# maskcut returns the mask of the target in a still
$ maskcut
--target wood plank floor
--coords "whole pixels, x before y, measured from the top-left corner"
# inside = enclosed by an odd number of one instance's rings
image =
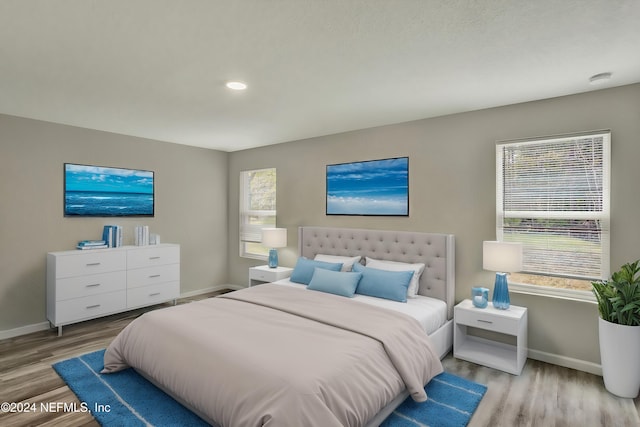
[[[530,426],[553,427],[576,426],[621,426],[640,427],[640,399],[620,399],[605,391],[601,377],[529,359],[521,376],[516,376],[456,359],[449,355],[442,361],[447,371],[487,385],[488,390],[470,423],[470,427],[499,427]],[[138,310],[65,327],[63,337],[57,337],[57,330],[45,331],[0,341],[0,402],[23,402],[36,403],[38,409],[41,403],[80,402],[51,367],[52,363],[85,353],[105,348],[117,333],[145,310]],[[0,413],[0,426],[7,427],[38,426],[99,426],[89,413],[46,412],[38,410],[32,413]],[[187,303],[192,300],[214,296],[205,294],[194,298],[180,300],[179,303]]]

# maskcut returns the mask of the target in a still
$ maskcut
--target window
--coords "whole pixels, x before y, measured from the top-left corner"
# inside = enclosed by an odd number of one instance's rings
[[[267,227],[276,227],[276,168],[265,169],[246,171],[241,172],[240,181],[240,256],[252,258],[267,259],[268,255],[268,248],[261,246],[261,229]]]
[[[514,274],[510,281],[545,286],[590,291],[590,280],[606,279],[609,275],[609,217],[610,131],[590,133],[531,140],[512,141],[496,144],[497,216],[497,240],[524,243],[523,274]]]

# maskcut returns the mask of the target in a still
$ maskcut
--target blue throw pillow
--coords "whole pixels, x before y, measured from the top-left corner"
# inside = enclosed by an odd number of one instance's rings
[[[315,268],[313,276],[307,288],[307,289],[330,293],[351,298],[354,295],[362,274],[354,272],[345,272],[333,271],[320,268]]]
[[[407,290],[413,275],[413,271],[388,271],[365,267],[357,263],[353,267],[353,271],[363,273],[355,293],[381,298],[402,302],[407,302]]]
[[[290,281],[307,285],[309,284],[314,273],[315,268],[328,269],[326,270],[339,271],[342,267],[343,263],[332,263],[320,261],[310,260],[301,256],[298,260],[290,277]]]

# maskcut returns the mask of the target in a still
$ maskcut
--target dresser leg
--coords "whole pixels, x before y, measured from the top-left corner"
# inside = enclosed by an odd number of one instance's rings
[[[58,326],[58,337],[61,337],[62,335],[62,326],[60,326],[62,325]]]

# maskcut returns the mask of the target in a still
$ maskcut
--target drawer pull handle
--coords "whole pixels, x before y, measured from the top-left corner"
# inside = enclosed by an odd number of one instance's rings
[[[98,283],[94,283],[96,284],[92,284],[86,285],[87,288],[96,287],[100,286],[102,284]]]
[[[152,293],[148,295],[151,297],[157,296],[161,294],[160,292],[155,292],[157,293]]]
[[[96,305],[91,305],[86,307],[86,309],[92,309],[100,307],[100,304],[94,304]]]
[[[492,321],[485,320],[479,319],[477,319],[477,321],[483,323],[491,324],[494,322]]]
[[[155,274],[157,275],[153,275],[147,276],[150,278],[157,278],[161,276],[160,274]]]
[[[148,258],[151,260],[155,260],[160,259],[160,256],[153,256]]]
[[[101,264],[100,262],[96,262],[92,263],[87,263],[86,266],[88,267],[93,266],[97,266]]]

